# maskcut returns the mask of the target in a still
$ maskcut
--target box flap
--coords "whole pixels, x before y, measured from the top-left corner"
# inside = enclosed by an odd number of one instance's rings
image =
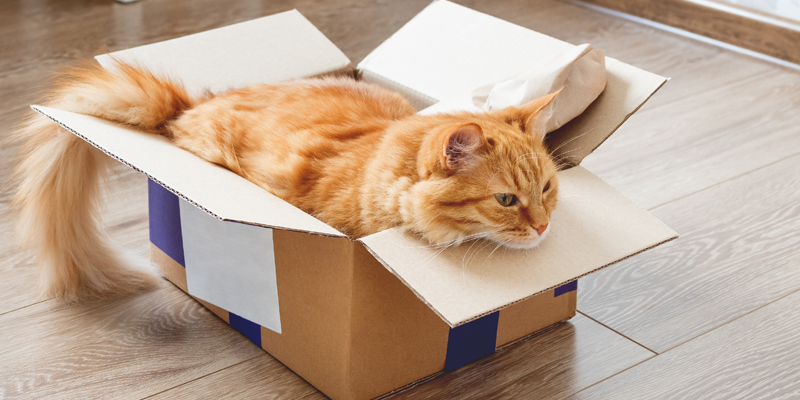
[[[573,45],[447,1],[435,1],[364,59],[358,66],[362,79],[380,84],[405,94],[418,109],[423,109],[456,93],[505,80],[519,75],[537,63],[573,49]],[[575,166],[606,139],[664,83],[667,79],[606,57],[607,81],[606,89],[585,112],[566,125],[548,135],[548,143],[559,160]]]
[[[144,174],[185,200],[219,219],[267,227],[314,233],[329,236],[345,236],[340,232],[229,170],[208,162],[171,144],[167,139],[158,135],[140,132],[129,127],[93,117],[42,106],[31,106],[34,110],[48,117],[63,127],[124,164]]]
[[[339,72],[351,68],[349,59],[315,27],[296,10],[278,14],[175,39],[99,56],[96,60],[106,68],[114,69],[113,59],[124,61],[179,80],[194,94],[203,94],[208,90],[216,92],[258,84]],[[170,144],[166,139],[99,119],[45,107],[33,106],[35,110],[47,116],[112,157],[141,172],[187,201],[220,219],[261,226],[335,236],[343,234],[232,172],[203,160]]]
[[[296,10],[286,12],[166,41],[98,56],[97,61],[107,69],[113,68],[113,58],[145,67],[154,72],[180,79],[192,94],[201,94],[208,90],[216,92],[259,84],[331,73],[350,68],[350,60],[324,35]]]
[[[676,233],[646,211],[626,198],[602,180],[581,166],[560,172],[559,204],[552,217],[550,233],[538,248],[529,250],[498,248],[496,243],[485,241],[467,243],[441,251],[398,229],[388,230],[360,239],[370,252],[424,301],[450,326],[454,327],[569,282],[646,250],[676,238]]]

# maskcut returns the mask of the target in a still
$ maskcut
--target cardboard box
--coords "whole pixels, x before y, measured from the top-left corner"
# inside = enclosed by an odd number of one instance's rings
[[[578,164],[652,95],[666,79],[608,58],[606,90],[582,115],[550,135],[549,143],[574,166],[560,173],[561,198],[549,237],[535,250],[496,249],[484,243],[470,243],[440,251],[395,228],[353,241],[331,227],[233,173],[171,145],[167,139],[91,117],[40,106],[31,106],[115,159],[149,176],[151,257],[168,279],[333,399],[372,398],[465,364],[575,315],[578,278],[677,237],[673,231]],[[452,91],[512,76],[544,56],[570,49],[571,45],[442,0],[430,5],[353,70],[347,57],[295,10],[178,39],[119,52],[112,55],[181,79],[195,93],[316,75],[350,73],[404,93],[420,108],[433,104]],[[109,67],[109,55],[96,58]]]

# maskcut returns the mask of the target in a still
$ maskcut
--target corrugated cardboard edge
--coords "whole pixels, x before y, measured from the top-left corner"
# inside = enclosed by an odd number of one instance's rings
[[[431,304],[422,296],[387,263],[367,245],[359,240],[362,244],[370,253],[377,260],[409,288],[415,295],[441,318],[446,324],[452,328],[465,324],[530,298],[577,280],[583,277],[603,269],[671,241],[676,239],[680,236],[676,235],[653,245],[631,254],[620,259],[602,266],[566,281],[539,291],[527,296],[477,315],[473,317],[456,324],[453,323],[446,318]]]
[[[380,86],[399,93],[415,107],[419,111],[439,102],[439,101],[430,96],[388,78],[384,76],[367,69],[359,68],[366,62],[361,62],[358,66],[355,77],[358,80],[379,85]]]
[[[175,190],[162,182],[155,177],[138,168],[132,164],[107,150],[93,141],[48,114],[36,105],[30,105],[31,109],[53,121],[64,129],[73,134],[122,164],[144,175],[188,203],[198,208],[213,217],[219,220],[238,223],[279,230],[284,230],[328,237],[337,237],[348,238],[344,235],[338,235],[307,231],[298,229],[261,224],[257,224],[243,221],[226,219],[222,218],[216,214]]]

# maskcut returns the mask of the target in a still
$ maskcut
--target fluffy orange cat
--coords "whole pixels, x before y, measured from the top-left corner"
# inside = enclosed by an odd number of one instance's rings
[[[552,94],[521,106],[488,113],[460,113],[420,116],[400,94],[348,78],[321,78],[260,85],[192,99],[181,84],[120,62],[115,74],[98,67],[75,70],[63,76],[47,105],[126,124],[170,138],[174,144],[213,163],[224,166],[354,238],[400,226],[438,246],[482,237],[515,248],[534,248],[546,235],[558,193],[557,167],[543,142],[543,133],[535,131],[537,114],[557,96]],[[17,172],[19,187],[13,202],[20,212],[19,231],[24,242],[36,252],[41,294],[71,301],[133,292],[155,285],[157,276],[129,261],[111,245],[98,223],[99,183],[113,161],[87,143],[43,117],[36,114],[16,135],[25,142]]]

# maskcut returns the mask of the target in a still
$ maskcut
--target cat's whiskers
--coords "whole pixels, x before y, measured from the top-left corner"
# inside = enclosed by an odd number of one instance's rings
[[[556,157],[554,157],[554,161],[556,162],[556,166],[557,170],[561,171],[563,167],[568,166],[573,166],[571,162],[568,161],[569,158],[579,158],[579,155],[567,155],[570,153],[581,150],[585,146],[581,146],[574,149],[565,152],[560,154]]]
[[[434,219],[440,216],[442,212],[438,212],[434,217],[433,216],[423,228],[421,232],[424,235],[427,229],[427,228]]]
[[[464,254],[464,256],[462,260],[462,285],[465,289],[466,287],[466,277],[465,279],[466,273],[465,275],[466,267],[466,262],[467,256],[472,248],[478,241],[479,240],[475,240],[472,244],[467,250]]]
[[[503,246],[505,247],[503,255],[503,256],[504,261],[507,254],[507,252],[509,248],[508,246]]]
[[[428,256],[428,260],[421,266],[412,270],[412,271],[416,271],[422,269],[432,262],[432,261],[447,249],[452,246],[454,245],[452,244],[449,245],[437,250],[433,255]]]
[[[595,128],[589,130],[579,135],[578,135],[563,143],[551,151],[551,153],[554,153],[564,146],[572,142],[573,141],[578,139],[598,129],[599,129],[599,127],[595,127]]]
[[[534,152],[530,152],[532,153],[528,153],[518,156],[514,163],[515,164],[517,164],[524,156],[524,159],[533,158],[538,158],[544,155]]]
[[[554,157],[554,161],[558,162],[562,161],[566,158],[575,157],[577,157],[577,155],[566,155],[568,154],[577,151],[581,149],[586,146],[581,146],[574,149],[565,152],[558,155],[558,157]]]
[[[481,240],[476,240],[464,254],[465,260],[462,260],[462,282],[466,288],[466,281],[465,279],[466,269],[469,263],[482,251],[487,247],[496,242],[489,240],[485,240],[485,244],[477,249],[473,252],[472,256],[467,257],[470,251],[475,244]],[[495,251],[493,249],[492,253]],[[500,245],[498,242],[498,246]]]
[[[469,241],[469,240],[482,238],[487,236],[492,232],[490,231],[484,231],[469,235],[468,235],[440,243],[443,245],[447,243],[453,243],[455,242],[457,244]]]
[[[486,248],[488,247],[495,242],[490,240],[486,240],[486,244],[477,250],[474,254],[468,261],[468,263],[473,259],[482,251]]]
[[[489,190],[489,187],[497,175],[497,174],[501,172],[500,170],[497,170],[492,176],[489,180],[486,187],[484,194],[486,196]]]
[[[557,163],[556,167],[558,171],[562,171],[565,167],[571,167],[576,165],[578,164],[572,164],[574,163],[568,161],[564,161],[565,158],[575,157],[578,158],[580,157],[576,155],[571,155],[573,156],[568,156],[561,159],[559,163]]]
[[[439,247],[433,254],[426,257],[427,261],[420,267],[413,270],[415,271],[423,268],[426,266],[446,250],[451,247],[461,244],[465,242],[473,239],[478,240],[487,237],[492,231],[485,231],[481,232],[448,241],[436,244],[425,246],[419,246],[403,247],[406,248],[428,248]]]
[[[446,250],[451,247],[458,244],[459,243],[454,241],[449,244],[440,248],[431,255],[427,257],[427,261],[421,266],[417,268],[413,269],[413,271],[416,271],[425,267],[426,266]]]
[[[484,262],[488,262],[489,259],[499,247],[504,245],[508,243],[510,241],[508,240],[507,239],[497,243],[496,247],[492,250],[486,258]]]
[[[445,247],[462,242],[468,241],[469,239],[481,237],[479,235],[486,233],[484,232],[480,232],[478,233],[457,238],[442,242],[416,246],[404,246],[398,245],[398,247],[406,249],[434,249],[432,248],[440,249],[444,246]],[[431,219],[431,221],[435,218],[442,214],[440,213]]]

